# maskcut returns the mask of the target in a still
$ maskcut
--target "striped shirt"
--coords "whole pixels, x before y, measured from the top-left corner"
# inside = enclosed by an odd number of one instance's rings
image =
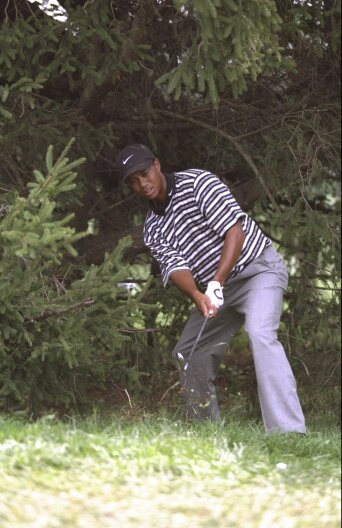
[[[206,286],[216,272],[224,242],[226,232],[240,220],[245,237],[241,253],[235,265],[228,278],[235,276],[239,273],[251,262],[262,253],[266,246],[270,245],[270,241],[251,218],[242,210],[226,185],[220,181],[218,177],[207,171],[191,169],[175,173],[172,194],[163,212],[152,210],[148,213],[144,226],[144,242],[160,265],[164,287],[166,286],[172,273],[179,270],[190,270],[196,282],[200,285]]]

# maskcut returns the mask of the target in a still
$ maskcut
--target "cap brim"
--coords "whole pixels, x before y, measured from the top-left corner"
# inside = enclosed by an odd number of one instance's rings
[[[127,168],[122,177],[122,181],[124,182],[128,177],[129,176],[135,172],[147,169],[148,168],[152,165],[154,160],[152,158],[151,160],[140,163],[133,166],[127,167]]]

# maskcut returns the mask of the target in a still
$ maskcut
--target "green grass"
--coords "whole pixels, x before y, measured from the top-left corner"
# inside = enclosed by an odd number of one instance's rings
[[[327,528],[340,526],[340,435],[337,427],[315,424],[306,435],[266,435],[259,424],[252,422],[233,422],[190,424],[155,415],[101,417],[96,414],[88,418],[71,418],[63,422],[49,416],[35,422],[0,416],[0,528],[96,528],[117,527],[162,528],[233,527],[250,528]]]

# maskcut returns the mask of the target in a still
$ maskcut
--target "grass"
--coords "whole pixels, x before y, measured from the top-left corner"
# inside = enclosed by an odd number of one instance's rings
[[[0,528],[104,528],[108,527],[143,528],[222,528],[326,528],[340,526],[340,436],[338,428],[330,425],[313,425],[307,435],[266,435],[258,423],[243,421],[191,424],[157,415],[104,417],[95,414],[87,418],[72,417],[63,422],[50,415],[35,422],[0,416]]]

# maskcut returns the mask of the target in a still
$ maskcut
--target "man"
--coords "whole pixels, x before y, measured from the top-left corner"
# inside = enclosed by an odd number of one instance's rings
[[[149,201],[150,207],[144,226],[144,241],[160,266],[164,287],[170,281],[196,304],[173,352],[173,357],[189,360],[186,370],[179,367],[181,384],[184,390],[188,418],[220,419],[220,412],[215,391],[214,382],[223,355],[235,333],[244,325],[249,338],[255,366],[263,422],[267,432],[305,432],[305,422],[297,394],[295,380],[283,348],[277,338],[283,295],[287,287],[288,273],[281,257],[273,248],[270,241],[248,215],[242,211],[226,185],[208,171],[193,169],[164,175],[159,161],[146,145],[134,144],[125,148],[117,157],[117,166],[122,182],[128,183],[132,190]],[[191,351],[203,325],[204,316],[208,321],[193,353]]]

